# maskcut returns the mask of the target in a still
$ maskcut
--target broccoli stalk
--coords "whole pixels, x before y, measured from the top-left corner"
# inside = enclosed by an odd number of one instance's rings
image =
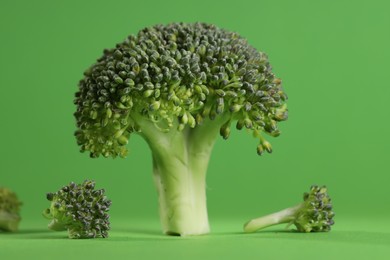
[[[148,144],[152,152],[153,164],[154,180],[159,196],[159,208],[163,232],[172,235],[191,235],[204,234],[209,232],[209,226],[206,202],[206,173],[212,149],[219,131],[221,123],[224,117],[206,123],[194,129],[186,128],[179,132],[175,131],[171,131],[167,133],[158,132],[146,121],[140,124],[141,130],[141,134]],[[166,149],[170,146],[175,149]]]
[[[18,199],[16,194],[12,191],[6,188],[0,187],[0,231],[13,232],[18,230],[19,223],[21,219],[20,214],[20,207],[22,204]]]
[[[0,231],[14,232],[18,230],[18,228],[20,220],[20,216],[4,211],[0,211]]]
[[[286,96],[281,86],[281,80],[275,77],[265,54],[256,50],[237,34],[220,29],[212,25],[199,23],[193,24],[176,23],[164,26],[159,25],[141,30],[137,36],[130,36],[122,43],[110,50],[105,50],[104,55],[90,68],[85,72],[85,78],[80,81],[75,101],[77,108],[75,115],[78,128],[75,134],[82,152],[89,151],[91,157],[126,157],[128,140],[131,134],[138,134],[146,140],[152,152],[154,179],[159,195],[160,215],[164,233],[172,235],[193,235],[209,233],[209,228],[206,204],[205,182],[207,168],[211,152],[218,133],[225,139],[229,138],[231,125],[235,123],[238,130],[245,128],[253,134],[259,141],[257,152],[260,156],[265,151],[272,152],[271,145],[264,139],[263,132],[275,137],[281,134],[276,123],[287,119]]]
[[[254,232],[265,228],[271,226],[279,224],[288,223],[289,225],[294,224],[299,232],[323,232],[330,231],[331,227],[334,223],[333,218],[335,215],[332,209],[331,199],[327,193],[327,188],[324,186],[321,187],[317,186],[312,186],[310,192],[304,194],[304,201],[298,205],[282,210],[281,211],[248,221],[244,226],[244,232]]]

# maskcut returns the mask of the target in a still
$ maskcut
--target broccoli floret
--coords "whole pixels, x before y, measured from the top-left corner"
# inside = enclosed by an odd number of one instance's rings
[[[18,199],[17,194],[12,191],[8,188],[0,187],[0,231],[13,232],[17,231],[21,220],[20,213],[20,207],[22,204]]]
[[[244,226],[244,232],[253,232],[271,226],[284,223],[288,223],[288,226],[294,224],[299,232],[326,232],[331,230],[331,227],[334,223],[333,218],[335,214],[332,209],[332,203],[325,186],[320,187],[315,185],[311,187],[310,192],[305,192],[303,197],[304,201],[296,206],[268,215],[248,221]]]
[[[51,220],[48,226],[49,229],[56,231],[68,231],[69,238],[95,238],[100,236],[104,238],[108,237],[108,231],[110,228],[109,216],[108,212],[110,208],[111,202],[104,194],[105,193],[104,189],[95,190],[95,181],[85,180],[81,185],[76,185],[73,181],[68,185],[61,188],[58,192],[52,193],[47,193],[47,198],[51,203],[50,207],[43,212],[43,216]]]
[[[261,155],[265,151],[272,152],[271,144],[264,139],[264,133],[274,136],[281,134],[276,122],[287,119],[286,95],[281,86],[281,80],[273,74],[266,54],[258,51],[236,33],[223,30],[211,24],[197,23],[192,24],[174,23],[167,25],[159,25],[141,30],[136,36],[132,35],[112,49],[105,50],[103,56],[84,73],[85,77],[80,82],[75,101],[77,108],[75,115],[78,129],[75,133],[82,152],[89,151],[91,157],[125,157],[127,153],[126,145],[131,134],[137,134],[144,138],[152,151],[154,178],[159,195],[160,213],[164,233],[175,235],[192,235],[208,233],[209,229],[206,205],[205,177],[210,155],[218,133],[225,139],[229,138],[231,125],[235,123],[238,130],[245,128],[258,139],[257,153]]]

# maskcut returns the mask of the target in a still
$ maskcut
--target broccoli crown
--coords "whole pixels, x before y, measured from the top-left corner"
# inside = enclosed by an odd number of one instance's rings
[[[0,187],[0,211],[3,211],[12,214],[19,214],[21,204],[22,204],[18,199],[17,194],[12,191],[6,188]]]
[[[56,230],[69,230],[69,238],[93,238],[101,236],[105,238],[108,236],[108,231],[110,228],[109,216],[108,212],[110,208],[111,202],[104,194],[104,189],[95,190],[95,181],[85,180],[81,185],[77,185],[73,182],[54,193],[47,193],[47,199],[51,202],[51,206],[43,212],[44,216],[52,220],[57,227],[52,228]]]
[[[331,227],[334,223],[333,218],[335,215],[332,209],[332,203],[325,186],[320,187],[313,184],[309,192],[304,193],[304,201],[301,208],[298,212],[295,221],[294,219],[294,224],[300,232],[313,232],[330,231]]]
[[[132,35],[112,49],[106,50],[100,59],[84,73],[85,77],[80,82],[75,101],[78,109],[75,113],[78,129],[75,134],[82,151],[90,151],[91,158],[101,155],[105,157],[126,156],[127,150],[125,146],[131,133],[139,130],[134,114],[140,115],[154,123],[157,129],[165,132],[175,128],[182,131],[186,126],[193,128],[202,123],[205,118],[214,119],[222,114],[230,116],[226,123],[220,126],[220,134],[225,139],[229,137],[231,121],[236,121],[237,129],[247,128],[251,130],[260,141],[257,151],[260,156],[264,150],[271,152],[270,144],[259,134],[264,132],[277,137],[280,133],[276,121],[287,120],[287,110],[284,102],[287,98],[281,86],[281,81],[273,74],[266,54],[258,51],[236,33],[223,30],[211,24],[197,23],[192,24],[174,23],[167,25],[159,25],[141,30],[136,36]]]

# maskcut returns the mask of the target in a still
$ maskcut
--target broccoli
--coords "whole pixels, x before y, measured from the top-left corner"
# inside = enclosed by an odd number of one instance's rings
[[[305,192],[303,197],[304,201],[296,206],[268,215],[248,221],[244,226],[244,232],[253,232],[277,224],[288,223],[287,227],[294,224],[299,232],[326,232],[331,230],[331,227],[334,223],[333,218],[335,215],[332,209],[332,203],[325,186],[320,187],[313,184],[309,192]]]
[[[19,223],[21,219],[20,214],[20,207],[22,204],[18,199],[16,194],[12,191],[4,187],[0,187],[0,231],[14,232],[18,230]]]
[[[78,128],[75,133],[81,152],[89,151],[91,157],[126,157],[128,151],[126,145],[131,134],[137,134],[146,140],[152,152],[154,180],[159,196],[159,209],[163,232],[169,235],[193,235],[209,233],[209,227],[206,204],[205,177],[210,155],[218,133],[225,139],[229,138],[232,123],[240,130],[246,128],[259,140],[256,153],[273,152],[270,143],[265,140],[263,133],[275,136],[281,134],[276,122],[287,120],[286,95],[281,86],[281,80],[273,74],[266,54],[258,51],[236,33],[223,30],[211,24],[197,23],[192,24],[174,23],[167,25],[158,25],[141,30],[136,37],[132,35],[112,49],[106,49],[102,57],[85,72],[74,101],[77,107],[75,114]]]
[[[104,189],[94,190],[95,181],[85,180],[81,185],[76,185],[73,181],[68,185],[61,188],[58,192],[52,193],[47,193],[47,198],[51,203],[50,208],[48,208],[43,212],[43,216],[51,220],[48,226],[49,229],[56,231],[61,231],[68,230],[69,238],[95,238],[100,236],[104,238],[108,237],[108,231],[110,228],[109,215],[108,213],[111,202],[104,194]]]

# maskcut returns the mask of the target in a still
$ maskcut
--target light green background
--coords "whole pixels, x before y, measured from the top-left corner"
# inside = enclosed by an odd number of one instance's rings
[[[44,252],[48,258],[71,247],[85,258],[86,246],[91,249],[91,256],[133,256],[137,259],[147,259],[152,256],[194,259],[223,257],[234,259],[241,257],[259,259],[295,258],[295,256],[338,259],[342,256],[366,259],[369,254],[380,260],[390,253],[389,137],[390,57],[390,3],[384,0],[360,1],[212,1],[208,0],[186,1],[21,1],[3,0],[0,4],[0,184],[14,189],[23,202],[21,233],[13,235],[0,234],[0,248],[8,257],[37,256]],[[144,27],[173,21],[214,23],[220,27],[238,32],[254,46],[268,54],[275,73],[283,79],[285,89],[289,96],[289,120],[280,124],[283,134],[277,138],[270,138],[275,153],[261,157],[256,156],[256,140],[244,131],[234,131],[228,141],[217,140],[208,172],[208,206],[213,235],[198,238],[182,239],[161,236],[158,222],[157,197],[152,183],[150,150],[139,136],[132,136],[129,146],[130,153],[127,159],[91,159],[85,154],[80,154],[73,135],[75,129],[73,96],[83,72],[101,55],[104,48],[109,48]],[[107,240],[71,241],[64,239],[64,234],[51,233],[45,230],[46,221],[41,217],[41,211],[48,205],[44,193],[55,190],[70,181],[80,182],[87,178],[96,180],[99,187],[104,187],[113,201],[111,218],[113,230]],[[242,223],[249,218],[268,213],[300,202],[303,193],[312,184],[326,184],[333,199],[336,215],[334,231],[326,234],[299,234],[266,232],[250,235],[240,234]]]

